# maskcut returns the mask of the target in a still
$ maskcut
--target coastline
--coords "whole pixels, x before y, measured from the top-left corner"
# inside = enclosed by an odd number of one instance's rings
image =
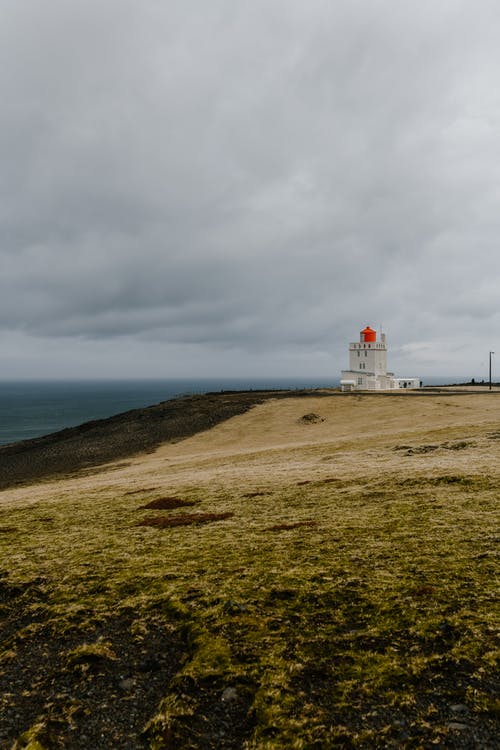
[[[314,395],[317,391],[229,391],[180,397],[147,407],[128,411],[103,419],[86,422],[78,426],[64,429],[44,436],[14,443],[0,447],[0,490],[51,477],[63,476],[83,469],[90,470],[107,463],[152,451],[162,443],[177,441],[208,429],[259,404],[268,399],[295,396]]]
[[[444,395],[456,395],[460,396],[488,394],[492,396],[500,394],[500,387],[495,385],[490,392],[482,385],[450,385],[446,386],[428,386],[420,390],[398,391],[371,391],[342,393],[336,388],[321,388],[294,390],[258,390],[238,391],[232,390],[177,397],[148,407],[129,410],[106,418],[87,422],[39,437],[0,446],[0,490],[28,484],[41,480],[63,476],[84,470],[90,471],[111,462],[122,460],[153,451],[163,443],[179,441],[209,429],[270,399],[325,396],[355,399],[366,397],[387,398],[423,398]]]

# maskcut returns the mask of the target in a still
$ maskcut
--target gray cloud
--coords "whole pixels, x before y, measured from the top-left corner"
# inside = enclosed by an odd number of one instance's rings
[[[31,0],[22,3],[6,0],[0,10],[0,156],[0,324],[5,344],[5,375],[21,375],[27,366],[43,374],[123,374],[124,361],[135,353],[129,374],[205,374],[332,373],[335,377],[346,361],[345,346],[365,323],[383,324],[392,344],[392,365],[417,373],[480,374],[485,352],[494,347],[499,323],[496,300],[500,255],[497,251],[500,148],[500,96],[497,91],[500,57],[495,31],[500,20],[500,9],[494,0],[401,3],[396,0],[344,0],[340,2],[284,0],[158,2]]]

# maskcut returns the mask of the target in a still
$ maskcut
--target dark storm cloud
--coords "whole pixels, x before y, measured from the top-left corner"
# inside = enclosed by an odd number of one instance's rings
[[[499,324],[495,291],[500,265],[497,249],[500,147],[499,46],[495,33],[500,17],[496,1],[403,3],[392,0],[201,2],[112,1],[6,0],[0,10],[1,155],[0,192],[0,321],[16,372],[19,347],[52,340],[74,344],[76,373],[79,341],[100,354],[93,370],[113,373],[112,359],[121,360],[125,346],[151,352],[160,345],[167,360],[175,350],[178,373],[184,344],[188,364],[195,349],[208,371],[226,367],[237,349],[242,371],[260,372],[284,362],[300,371],[309,365],[338,371],[344,364],[346,343],[364,323],[385,324],[397,356],[410,367],[442,370],[443,339],[451,371],[464,369],[464,340],[476,361],[491,346]]]

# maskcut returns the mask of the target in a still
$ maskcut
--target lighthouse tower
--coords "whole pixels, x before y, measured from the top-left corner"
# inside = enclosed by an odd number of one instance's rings
[[[405,388],[420,388],[421,384],[419,378],[395,378],[393,373],[387,371],[387,349],[385,333],[381,333],[379,342],[377,339],[377,332],[368,325],[360,333],[359,342],[349,343],[349,369],[341,372],[341,387],[343,391],[362,390],[387,390]]]

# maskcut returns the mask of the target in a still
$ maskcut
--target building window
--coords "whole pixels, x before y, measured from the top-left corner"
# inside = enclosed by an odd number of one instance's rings
[[[358,385],[362,385],[363,381],[363,378],[362,377],[358,377],[357,381]]]
[[[358,349],[357,354],[357,356],[360,357],[360,352]]]
[[[364,355],[365,353],[365,357],[367,357],[367,352],[365,349]]]

